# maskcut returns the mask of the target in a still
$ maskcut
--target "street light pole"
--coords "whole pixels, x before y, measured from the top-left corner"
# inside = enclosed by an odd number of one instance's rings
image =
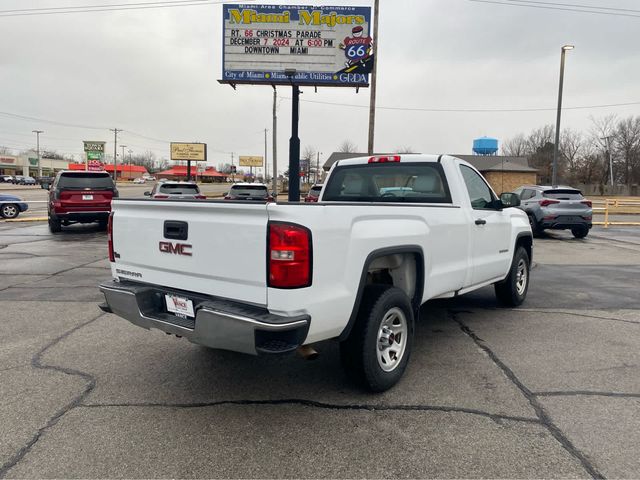
[[[561,50],[561,59],[560,74],[559,87],[558,102],[556,126],[553,159],[552,182],[552,186],[556,187],[558,183],[557,178],[559,145],[560,139],[560,129],[561,119],[562,101],[564,77],[565,55],[567,51],[576,48],[572,45],[564,45]]]
[[[375,122],[376,106],[377,73],[378,52],[379,34],[378,21],[379,23],[379,0],[375,0],[374,5],[374,31],[372,36],[374,40],[372,53],[374,61],[373,67],[371,75],[370,96],[369,128],[368,137],[368,154],[373,156],[374,150]]]
[[[125,170],[124,165],[125,167],[125,151],[126,145],[120,145],[122,149],[122,161],[123,171],[123,175],[124,177]]]
[[[113,158],[114,164],[114,182],[117,182],[117,136],[119,132],[122,132],[122,130],[117,128],[113,128],[115,129],[110,129],[110,131],[114,132],[114,160]]]
[[[40,153],[39,139],[39,135],[45,131],[37,130],[33,130],[32,133],[36,133],[37,141],[37,150],[38,170],[38,176],[42,178],[42,171]]]

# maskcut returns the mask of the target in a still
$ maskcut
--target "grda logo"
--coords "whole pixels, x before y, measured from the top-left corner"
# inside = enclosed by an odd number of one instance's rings
[[[168,253],[173,254],[187,256],[192,256],[191,248],[192,250],[192,245],[188,244],[183,244],[167,242],[159,242],[159,250],[164,253]]]

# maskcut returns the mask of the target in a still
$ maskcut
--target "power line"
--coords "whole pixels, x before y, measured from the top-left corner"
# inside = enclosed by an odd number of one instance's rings
[[[597,10],[616,11],[623,12],[640,13],[640,10],[629,9],[610,7],[594,6],[590,5],[576,4],[570,4],[564,3],[543,1],[527,0],[506,0],[514,3],[528,3],[546,5],[561,6],[583,8]]]
[[[223,1],[217,0],[171,0],[167,1],[146,2],[125,4],[97,5],[87,6],[39,8],[16,10],[0,10],[0,17],[34,16],[100,12],[153,9],[209,5],[214,5],[227,3],[227,0]],[[254,2],[258,0],[241,0],[243,3]]]
[[[377,106],[376,109],[384,110],[397,111],[431,112],[438,113],[497,113],[520,112],[533,112],[556,111],[556,108],[499,108],[495,109],[479,108],[426,108],[404,107],[395,107]],[[640,102],[630,102],[624,103],[596,105],[563,107],[563,110],[577,110],[607,108],[640,105]],[[302,102],[345,107],[368,109],[368,105],[349,104],[312,100],[301,100]],[[283,99],[291,100],[291,97],[282,96]]]
[[[572,8],[568,8],[557,6],[551,6],[556,4],[539,5],[527,3],[528,4],[514,3],[510,0],[505,1],[489,0],[466,0],[471,2],[480,3],[502,5],[516,7],[532,8],[552,10],[586,13],[594,14],[598,15],[619,16],[625,17],[640,18],[640,15],[635,15],[622,13],[618,13],[611,11],[601,11]]]

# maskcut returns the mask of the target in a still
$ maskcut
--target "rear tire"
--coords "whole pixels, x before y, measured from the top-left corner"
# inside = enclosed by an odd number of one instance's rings
[[[505,280],[494,285],[496,296],[499,302],[505,306],[516,307],[522,304],[526,297],[528,290],[530,275],[530,260],[527,251],[522,247],[517,247],[508,276]]]
[[[20,213],[20,209],[18,205],[16,204],[3,204],[0,209],[0,216],[1,216],[7,219],[12,219],[16,218],[19,214]]]
[[[372,392],[382,392],[392,387],[400,380],[407,366],[412,347],[414,330],[414,318],[412,305],[406,294],[398,288],[387,285],[366,285],[355,324],[348,338],[340,344],[340,353],[343,366],[347,374],[353,381]]]
[[[49,216],[48,221],[49,229],[51,233],[57,233],[61,232],[62,228],[60,220],[57,219],[53,217]]]
[[[576,239],[580,239],[584,238],[588,235],[589,231],[590,230],[586,227],[575,227],[577,228],[572,228],[571,231],[573,235]]]

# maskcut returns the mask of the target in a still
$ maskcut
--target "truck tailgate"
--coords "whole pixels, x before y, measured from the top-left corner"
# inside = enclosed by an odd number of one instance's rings
[[[259,305],[267,305],[266,271],[266,244],[268,215],[265,203],[252,205],[227,202],[132,200],[118,200],[113,202],[113,243],[116,258],[111,270],[115,277],[231,299]]]

